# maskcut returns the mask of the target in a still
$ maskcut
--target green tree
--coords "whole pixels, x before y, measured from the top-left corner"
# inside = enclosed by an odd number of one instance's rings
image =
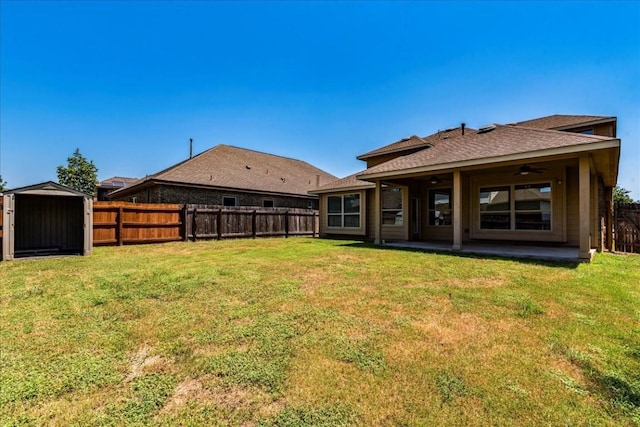
[[[635,201],[631,198],[630,194],[630,191],[625,189],[625,188],[619,186],[615,186],[613,190],[613,196],[614,202],[625,203],[632,203]]]
[[[2,176],[0,174],[0,193],[7,190],[8,189],[7,184],[7,182],[3,180]]]
[[[93,163],[93,161],[89,161],[81,155],[79,149],[76,149],[71,157],[67,158],[68,166],[58,166],[57,169],[58,180],[60,184],[65,185],[83,193],[93,196],[96,190],[97,180],[97,168]]]

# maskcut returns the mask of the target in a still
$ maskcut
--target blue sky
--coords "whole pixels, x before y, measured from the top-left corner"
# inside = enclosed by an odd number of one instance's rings
[[[522,120],[553,114],[616,115],[622,145],[619,183],[640,200],[640,2],[263,2],[33,2],[4,1],[0,2],[0,173],[12,188],[56,179],[56,169],[77,148],[98,166],[100,180],[113,175],[141,177],[156,172],[188,157],[188,140],[193,137],[195,153],[223,143],[301,159],[341,177],[364,168],[355,156],[412,134],[424,135],[465,122],[471,127]]]

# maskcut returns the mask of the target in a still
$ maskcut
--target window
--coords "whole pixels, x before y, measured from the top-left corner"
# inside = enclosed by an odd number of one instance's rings
[[[450,226],[452,217],[451,212],[451,189],[429,190],[429,225],[434,226]]]
[[[551,230],[551,187],[549,183],[544,184],[518,185],[515,186],[515,230]]]
[[[266,208],[271,208],[275,207],[275,205],[274,200],[263,200],[263,207]]]
[[[579,133],[589,135],[594,135],[594,129],[592,128],[588,129],[586,129],[579,132]]]
[[[510,192],[510,187],[505,187],[488,187],[480,189],[480,229],[511,229]]]
[[[382,189],[382,225],[396,225],[400,226],[403,225],[403,193],[401,188],[395,187],[387,188]]]
[[[327,216],[327,223],[329,227],[333,227],[356,228],[360,227],[360,194],[344,194],[346,195],[332,196],[328,196]]]
[[[237,199],[236,197],[224,196],[223,199],[223,206],[226,206],[233,207],[237,206]]]
[[[540,230],[547,231],[551,230],[551,183],[546,183],[491,187],[481,187],[479,194],[480,229],[493,230]]]

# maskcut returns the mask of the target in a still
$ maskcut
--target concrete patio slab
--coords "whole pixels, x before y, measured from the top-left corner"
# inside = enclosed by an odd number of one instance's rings
[[[457,253],[477,255],[485,255],[512,258],[536,259],[549,261],[570,262],[574,263],[583,262],[589,262],[579,258],[579,248],[569,247],[526,246],[522,245],[498,244],[490,243],[463,243],[461,250],[453,250],[451,243],[442,242],[419,242],[413,241],[399,242],[385,242],[382,246],[401,248],[408,248],[428,251]],[[591,254],[595,253],[595,249],[593,249]]]

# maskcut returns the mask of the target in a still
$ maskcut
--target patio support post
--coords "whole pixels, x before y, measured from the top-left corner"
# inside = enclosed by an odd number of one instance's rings
[[[374,244],[378,244],[378,245],[382,243],[381,234],[381,225],[382,221],[381,218],[382,214],[381,203],[381,184],[380,180],[376,180],[375,194],[374,199],[374,204],[375,208],[374,217],[375,218],[374,225],[375,228],[374,233]]]
[[[610,251],[614,251],[613,242],[613,220],[614,216],[613,195],[613,187],[605,187],[605,193],[606,227],[606,249]]]
[[[579,259],[589,261],[591,258],[591,240],[590,238],[591,226],[590,222],[591,218],[591,200],[590,202],[591,186],[590,161],[588,155],[582,155],[579,160]]]
[[[462,238],[462,193],[461,174],[459,169],[453,170],[453,243],[452,250],[461,250]]]

